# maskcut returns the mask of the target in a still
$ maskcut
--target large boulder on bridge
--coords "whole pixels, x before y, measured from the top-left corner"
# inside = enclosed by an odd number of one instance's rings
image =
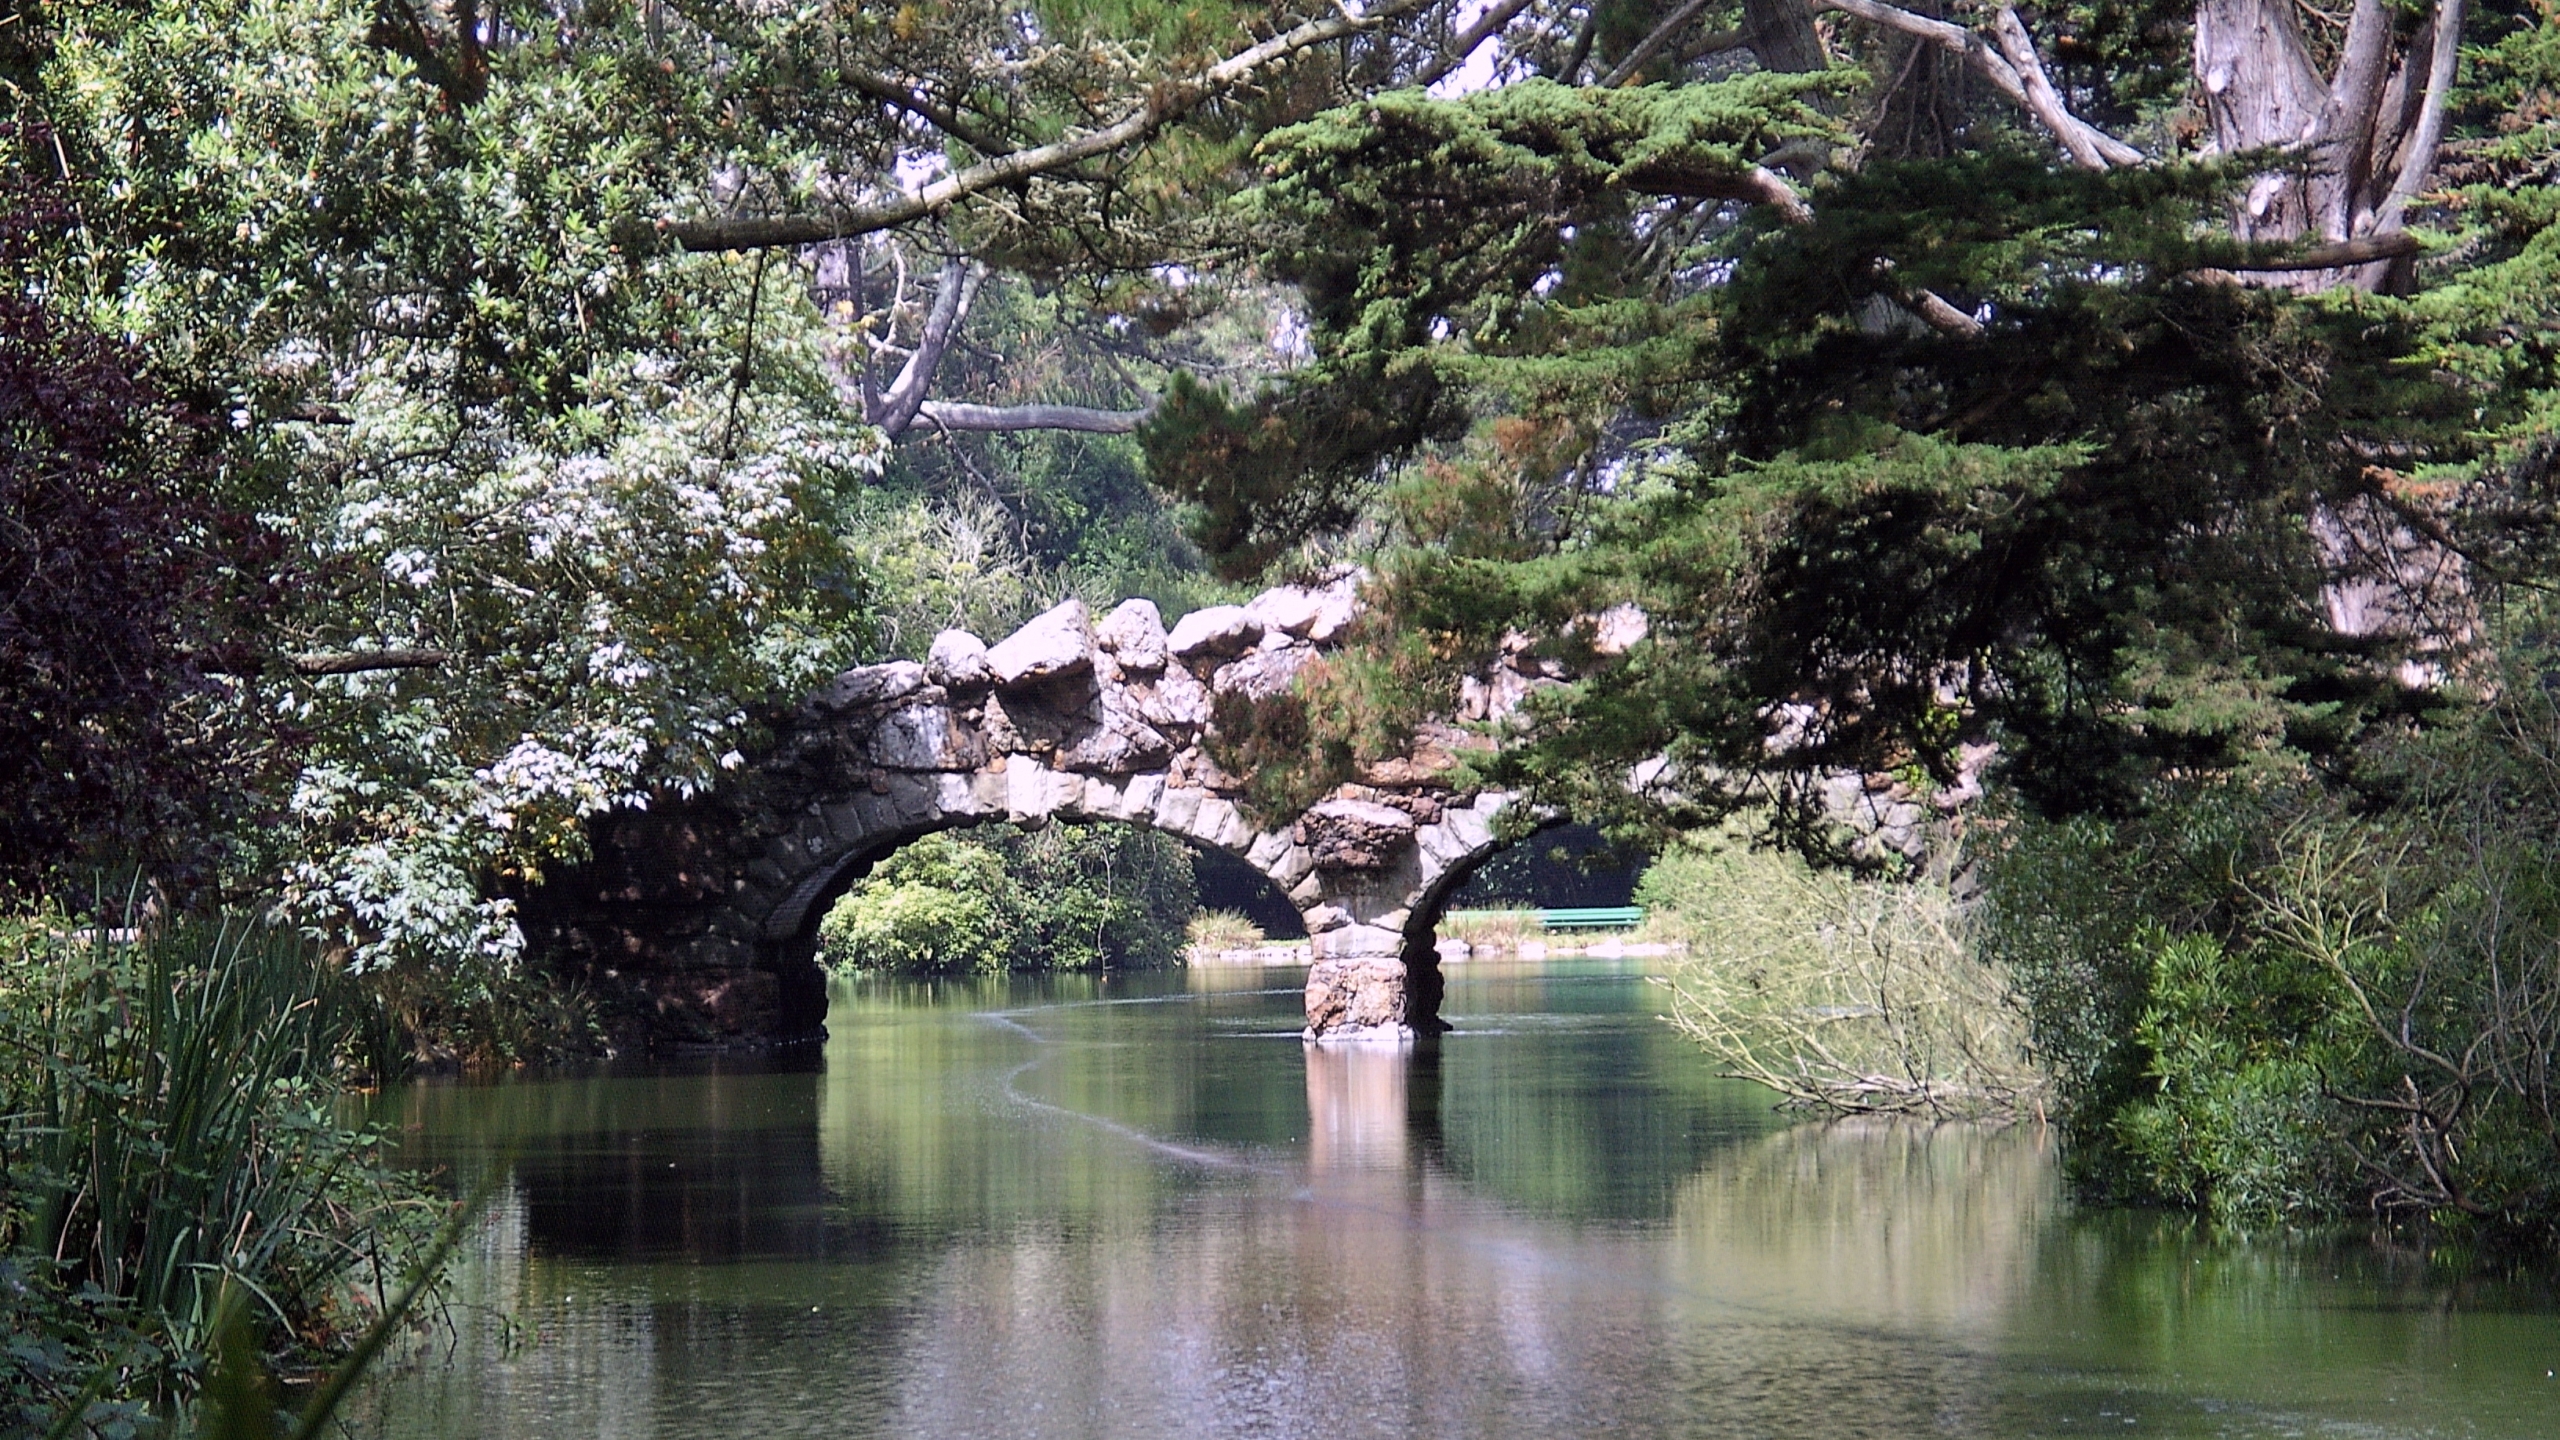
[[[1239,654],[1260,640],[1264,629],[1242,606],[1225,605],[1208,607],[1190,612],[1174,625],[1167,643],[1169,652],[1177,658],[1225,658]]]
[[[986,660],[998,686],[1011,687],[1043,683],[1089,673],[1093,667],[1096,639],[1088,611],[1081,600],[1070,599],[1038,616],[989,651]]]
[[[1143,598],[1132,598],[1115,607],[1096,629],[1097,643],[1105,650],[1112,653],[1121,670],[1144,673],[1164,669],[1168,659],[1168,634],[1155,603]]]

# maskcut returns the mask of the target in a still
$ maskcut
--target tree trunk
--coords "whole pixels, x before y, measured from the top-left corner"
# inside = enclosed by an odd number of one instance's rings
[[[2429,17],[2403,34],[2386,0],[2355,0],[2332,76],[2323,79],[2300,30],[2294,0],[2199,0],[2193,60],[2218,154],[2290,150],[2306,163],[2257,176],[2234,207],[2233,234],[2245,241],[2283,243],[2314,239],[2337,244],[2399,232],[2403,209],[2433,167],[2461,24],[2462,0],[2437,0]],[[2409,261],[2402,259],[2337,270],[2273,272],[2258,280],[2308,293],[2346,283],[2369,289],[2396,288],[2407,283]]]
[[[1830,62],[1812,22],[1811,10],[1804,0],[1743,0],[1745,42],[1751,49],[1763,69],[1783,73],[1809,73],[1825,69]]]

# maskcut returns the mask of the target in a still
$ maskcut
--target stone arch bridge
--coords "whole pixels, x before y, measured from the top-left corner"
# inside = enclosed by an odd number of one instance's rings
[[[715,795],[680,806],[604,816],[593,831],[594,861],[523,896],[522,914],[533,942],[637,1023],[626,1043],[754,1043],[818,1034],[826,1001],[815,957],[815,924],[833,899],[876,860],[924,832],[977,823],[1121,822],[1145,825],[1241,858],[1286,894],[1304,918],[1314,952],[1305,1001],[1309,1039],[1403,1039],[1438,1028],[1439,976],[1433,931],[1446,897],[1498,844],[1495,820],[1510,798],[1459,784],[1461,752],[1491,742],[1462,723],[1425,722],[1409,754],[1373,767],[1284,823],[1258,825],[1240,803],[1244,781],[1221,770],[1206,746],[1217,696],[1267,701],[1345,637],[1360,609],[1353,575],[1321,588],[1280,587],[1241,605],[1193,611],[1168,631],[1151,601],[1128,600],[1096,622],[1081,601],[1057,605],[993,647],[959,630],[937,636],[928,661],[868,665],[843,672],[780,723],[775,747]],[[1458,722],[1499,722],[1562,670],[1517,639],[1492,671],[1464,682]],[[1641,639],[1645,621],[1630,609],[1597,617],[1592,640],[1605,653]]]

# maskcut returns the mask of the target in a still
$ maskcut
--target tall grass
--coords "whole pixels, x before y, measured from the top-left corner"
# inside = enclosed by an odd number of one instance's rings
[[[110,1318],[121,1336],[89,1357],[114,1372],[100,1389],[156,1412],[184,1402],[201,1375],[217,1298],[229,1285],[252,1297],[281,1339],[325,1348],[376,1313],[439,1209],[383,1165],[381,1136],[342,1124],[340,1074],[390,1054],[378,1006],[296,936],[238,916],[117,928],[45,916],[0,927],[0,1235],[21,1279],[20,1308],[41,1316],[48,1294],[64,1335],[66,1360]],[[23,1357],[0,1356],[0,1385],[23,1403],[71,1378],[26,1375]]]

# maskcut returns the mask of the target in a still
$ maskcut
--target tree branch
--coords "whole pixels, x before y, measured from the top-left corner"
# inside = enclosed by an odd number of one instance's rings
[[[2032,39],[2012,6],[2003,5],[1996,13],[1994,31],[1999,48],[2020,79],[2027,107],[2064,145],[2083,168],[2103,171],[2115,164],[2138,164],[2143,156],[2072,115],[2047,74]]]
[[[2420,254],[2425,247],[2417,237],[2401,232],[2369,236],[2336,244],[2324,245],[2290,255],[2230,262],[2225,268],[2237,271],[2268,272],[2337,269]]]
[[[2432,169],[2442,130],[2449,96],[2456,75],[2464,0],[2437,0],[2427,91],[2418,123],[2407,142],[2397,177],[2375,216],[2375,230],[2381,237],[2399,234],[2405,207],[2419,192]]]
[[[1003,148],[983,131],[960,118],[956,111],[936,103],[892,80],[847,66],[840,71],[841,78],[850,88],[923,120],[937,129],[984,153],[995,153]]]
[[[1711,0],[1689,0],[1648,34],[1597,83],[1603,88],[1614,88],[1631,82],[1648,62],[1693,22]],[[1719,48],[1732,48],[1746,42],[1742,31],[1724,32],[1731,39]]]
[[[387,649],[368,651],[311,653],[284,657],[288,668],[300,675],[316,677],[401,669],[437,668],[458,658],[447,651],[416,649]]]
[[[1961,59],[2009,99],[2044,123],[2079,159],[2082,144],[2113,165],[2136,165],[2146,158],[2140,152],[2071,115],[2049,82],[2021,23],[2003,6],[2003,30],[2015,24],[2015,38],[2004,34],[1999,49],[1968,28],[1872,0],[1813,0],[1815,8],[1837,10],[1936,44]],[[2017,45],[2024,67],[2002,51]],[[2047,100],[2039,102],[2035,89],[2043,89]]]
[[[1474,24],[1455,38],[1443,54],[1420,72],[1412,82],[1415,88],[1427,88],[1461,67],[1478,48],[1533,4],[1536,0],[1504,0],[1482,14]]]
[[[912,425],[923,404],[936,369],[960,323],[965,319],[985,272],[972,262],[956,256],[943,264],[933,304],[920,331],[917,344],[888,390],[864,418],[879,427],[892,439],[898,438]]]
[[[940,178],[911,193],[877,204],[851,207],[832,215],[659,221],[653,229],[661,243],[688,250],[736,250],[812,244],[886,230],[937,214],[972,196],[1101,157],[1147,139],[1212,98],[1243,85],[1265,69],[1287,61],[1312,48],[1362,32],[1420,6],[1424,0],[1387,0],[1358,13],[1344,5],[1336,14],[1300,24],[1191,75],[1159,85],[1119,120],[1098,130],[1032,148],[999,155]]]
[[[920,406],[919,420],[944,431],[979,432],[1012,432],[1030,430],[1057,430],[1096,434],[1131,434],[1154,414],[1155,404],[1132,410],[1109,410],[1071,405],[1038,403],[1009,406],[927,401]]]

